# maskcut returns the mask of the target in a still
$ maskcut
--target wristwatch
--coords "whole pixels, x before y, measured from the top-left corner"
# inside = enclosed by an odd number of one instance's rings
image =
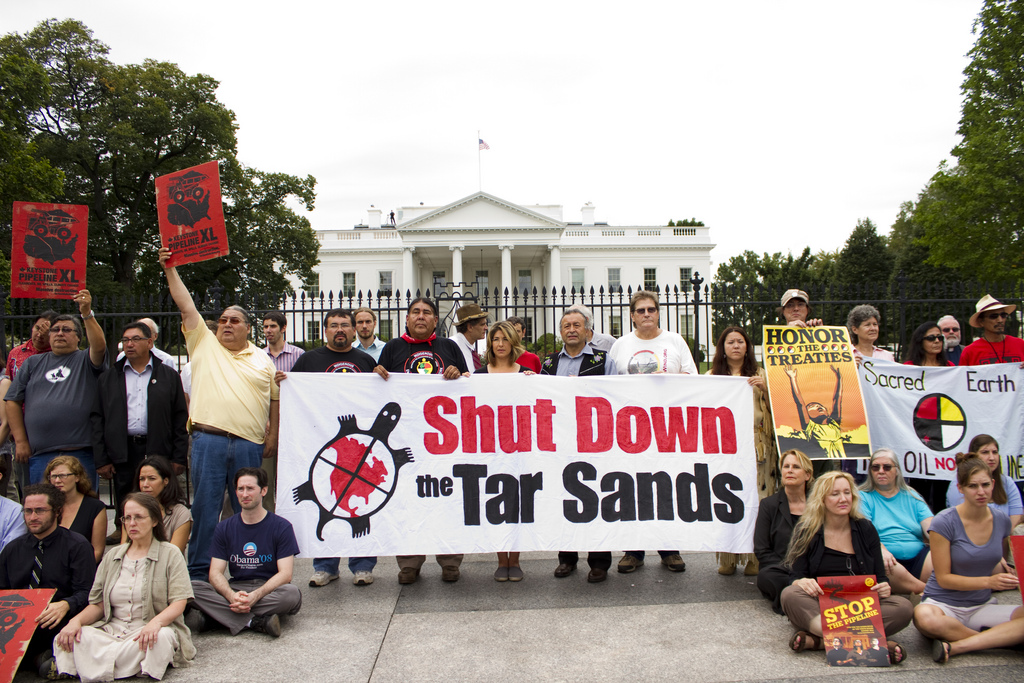
[[[91,318],[95,318],[95,313],[92,309],[88,314],[84,315],[81,316],[83,320],[86,320]]]

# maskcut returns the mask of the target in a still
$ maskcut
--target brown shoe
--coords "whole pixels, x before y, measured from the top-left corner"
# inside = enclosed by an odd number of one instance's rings
[[[597,583],[605,581],[607,577],[607,571],[603,569],[597,568],[592,568],[589,572],[587,578],[588,583]]]
[[[617,566],[617,571],[620,573],[631,573],[635,571],[644,564],[644,561],[631,555],[625,555],[620,560]]]
[[[744,571],[744,575],[749,577],[753,576],[757,576],[759,569],[759,564],[757,559],[750,559],[746,564]]]
[[[458,566],[450,565],[442,567],[442,581],[451,583],[459,581],[460,575],[460,570]]]
[[[398,578],[399,583],[403,585],[413,584],[417,581],[420,572],[419,568],[408,567],[401,569]]]
[[[557,578],[566,578],[576,570],[576,564],[560,563],[554,571],[554,576]]]
[[[673,572],[684,572],[686,567],[685,561],[682,559],[680,554],[676,553],[662,558],[661,563],[668,569]]]

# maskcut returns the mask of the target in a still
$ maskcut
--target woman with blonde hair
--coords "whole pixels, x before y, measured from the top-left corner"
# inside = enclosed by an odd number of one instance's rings
[[[757,587],[765,598],[772,601],[774,612],[782,614],[780,598],[783,589],[790,584],[790,569],[783,563],[794,528],[805,510],[807,493],[814,478],[812,461],[802,452],[794,449],[782,453],[779,462],[783,489],[761,501],[754,531],[754,553],[758,561]]]
[[[509,321],[500,321],[491,326],[487,335],[487,345],[483,360],[485,364],[474,374],[520,373],[531,375],[536,374],[524,366],[520,366],[515,360],[526,351],[515,328]],[[509,581],[516,582],[525,578],[519,563],[520,552],[497,552],[499,566],[494,574],[494,580],[501,582]]]
[[[757,363],[752,342],[746,332],[741,327],[729,326],[718,337],[712,365],[706,374],[712,375],[745,377],[753,391],[755,448],[757,467],[758,498],[764,499],[777,491],[778,462],[776,456],[777,449],[764,372]],[[738,562],[745,562],[744,575],[749,576],[758,575],[759,565],[755,554],[739,554],[722,552],[718,554],[720,575],[733,575]]]
[[[107,526],[106,507],[93,490],[90,478],[82,464],[77,458],[67,455],[59,455],[48,463],[44,472],[44,482],[50,483],[62,491],[66,498],[60,525],[85,537],[93,545],[95,560],[98,564],[103,556],[106,544]]]
[[[817,581],[818,577],[868,575],[873,576],[877,582],[872,588],[877,594],[886,637],[890,637],[908,625],[913,615],[913,607],[906,598],[891,595],[878,535],[871,523],[860,514],[855,482],[850,474],[839,471],[825,473],[817,479],[808,497],[805,511],[794,531],[785,561],[791,568],[792,584],[783,590],[781,600],[783,610],[797,630],[790,642],[791,649],[798,652],[807,649],[822,649],[822,631],[819,598],[824,592]],[[906,650],[896,641],[889,639],[887,645],[891,664],[900,664],[906,657]]]

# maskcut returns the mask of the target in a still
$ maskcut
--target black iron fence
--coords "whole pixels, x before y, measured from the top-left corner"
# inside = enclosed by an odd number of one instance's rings
[[[966,324],[978,301],[985,293],[1018,306],[1024,296],[1024,283],[969,282],[920,284],[898,281],[894,291],[885,284],[868,283],[845,288],[833,285],[807,289],[814,315],[829,324],[844,325],[851,307],[866,302],[879,308],[881,332],[878,344],[893,350],[899,359],[914,327],[950,313],[960,321],[964,345],[978,333]],[[611,292],[604,288],[547,290],[539,289],[505,291],[482,289],[472,283],[438,283],[433,290],[422,294],[437,302],[441,315],[438,335],[452,334],[457,308],[465,301],[474,301],[492,313],[492,321],[518,315],[526,321],[526,338],[540,352],[551,351],[556,343],[559,318],[566,308],[582,303],[593,311],[597,331],[617,337],[630,331],[629,300],[638,288],[629,287]],[[696,274],[688,291],[677,286],[655,288],[661,308],[661,327],[678,332],[690,340],[696,360],[708,358],[720,331],[730,324],[745,328],[757,344],[761,343],[761,325],[779,323],[778,307],[782,292],[761,286],[725,286],[706,283]],[[226,306],[236,304],[254,313],[254,341],[263,344],[261,314],[271,310],[282,310],[289,322],[289,341],[307,346],[320,344],[323,314],[334,308],[368,307],[377,315],[379,336],[385,340],[403,333],[407,304],[421,292],[320,292],[314,297],[304,290],[286,295],[248,297],[214,286],[197,300],[197,306],[206,319],[216,319]],[[177,309],[167,294],[136,297],[104,297],[92,303],[106,335],[111,356],[116,355],[116,342],[124,325],[143,316],[154,319],[160,327],[158,346],[185,363],[186,352]],[[50,307],[60,312],[75,312],[73,302],[7,298],[7,293],[0,290],[0,347],[6,350],[28,339],[37,314]],[[1008,321],[1008,333],[1019,334],[1020,311]]]

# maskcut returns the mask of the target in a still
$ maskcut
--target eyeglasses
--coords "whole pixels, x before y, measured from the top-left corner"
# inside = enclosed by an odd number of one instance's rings
[[[72,327],[67,327],[60,326],[56,327],[52,327],[48,330],[50,334],[62,333],[67,334],[77,333],[76,328]]]
[[[928,335],[923,337],[923,341],[933,342],[942,341],[944,340],[944,336],[940,334],[938,335]]]
[[[1004,311],[1003,312],[991,313],[987,314],[985,318],[992,319],[1005,319],[1009,317],[1009,314]]]
[[[352,325],[349,323],[346,322],[342,323],[332,323],[326,326],[328,330],[341,329],[351,329]]]
[[[48,476],[51,481],[55,480],[62,481],[67,478],[75,476],[73,473],[68,473],[60,474],[56,473],[52,473]]]
[[[137,515],[139,516],[122,516],[121,519],[122,523],[126,525],[133,524],[140,524],[149,519],[151,519],[147,516]]]
[[[27,517],[35,515],[42,515],[48,512],[52,511],[53,507],[47,507],[43,508],[23,508],[23,515]]]
[[[241,318],[235,317],[222,317],[218,319],[218,325],[224,325],[228,324],[235,325],[241,324],[247,322]]]
[[[890,464],[872,464],[870,467],[871,471],[877,472],[882,471],[888,472],[892,470],[894,466]]]
[[[135,344],[146,341],[149,339],[144,337],[138,336],[133,337],[122,337],[120,342],[124,345],[131,343],[131,344]]]
[[[940,330],[945,333],[954,332],[959,332],[961,328],[957,327],[944,327]]]
[[[654,313],[658,311],[657,307],[649,307],[645,308],[636,308],[634,313],[644,315],[642,314]]]

